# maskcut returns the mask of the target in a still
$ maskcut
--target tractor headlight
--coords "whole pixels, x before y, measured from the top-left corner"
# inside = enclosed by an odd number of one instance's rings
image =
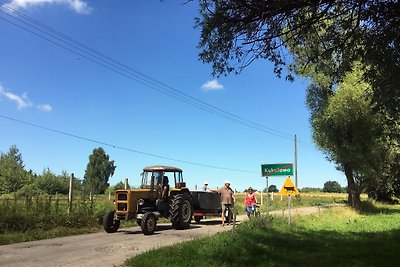
[[[139,199],[138,201],[138,205],[144,205],[144,200],[143,199]]]

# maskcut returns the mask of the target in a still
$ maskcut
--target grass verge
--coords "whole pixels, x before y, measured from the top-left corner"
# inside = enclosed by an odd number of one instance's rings
[[[374,204],[366,202],[362,212],[358,213],[347,207],[334,208],[323,212],[307,216],[293,218],[291,228],[287,223],[287,219],[275,217],[259,217],[239,225],[235,237],[228,232],[204,239],[192,241],[147,252],[132,258],[126,261],[125,266],[227,266],[383,266],[396,266],[400,261],[400,253],[398,253],[398,244],[400,244],[400,206],[389,206]]]

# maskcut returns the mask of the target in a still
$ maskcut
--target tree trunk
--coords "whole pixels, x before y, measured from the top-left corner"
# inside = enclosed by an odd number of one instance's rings
[[[361,205],[360,195],[360,191],[354,180],[352,167],[347,163],[344,164],[344,169],[345,175],[347,179],[348,187],[347,191],[348,193],[348,204],[352,207],[356,209],[359,209]]]

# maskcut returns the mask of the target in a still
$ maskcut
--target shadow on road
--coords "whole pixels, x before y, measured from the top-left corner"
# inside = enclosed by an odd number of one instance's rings
[[[158,232],[169,230],[175,230],[172,225],[173,224],[160,224],[156,226],[156,227],[154,235],[161,234]],[[140,228],[139,227],[135,227],[135,229],[122,229],[118,231],[118,233],[127,234],[143,234]],[[208,222],[204,222],[197,225],[193,224],[190,225],[189,229],[194,229],[201,228],[200,224],[201,225],[215,225],[221,223],[218,221],[210,221]]]

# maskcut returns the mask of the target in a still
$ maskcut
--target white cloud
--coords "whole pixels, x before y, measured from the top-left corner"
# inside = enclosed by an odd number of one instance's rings
[[[7,4],[2,5],[6,8],[8,7],[12,9],[18,10],[22,8],[22,9],[26,9],[34,6],[38,6],[48,4],[62,4],[66,5],[73,10],[78,13],[83,14],[89,14],[92,10],[85,1],[79,0],[13,0]]]
[[[34,106],[34,105],[29,99],[26,93],[25,93],[20,96],[10,91],[7,91],[0,83],[0,97],[2,97],[2,96],[16,104],[18,110],[20,110]],[[41,105],[36,105],[36,106],[39,110],[48,112],[52,111],[52,107],[48,104],[39,104]]]
[[[24,94],[21,96],[19,96],[9,91],[6,91],[2,85],[0,83],[0,95],[1,95],[10,100],[16,104],[18,109],[20,110],[24,108],[26,108],[32,106],[32,104],[29,100],[26,94]]]
[[[52,111],[52,106],[48,104],[39,104],[41,105],[37,105],[37,107],[38,109],[43,111],[50,112]]]
[[[223,85],[219,83],[215,78],[214,80],[208,81],[201,86],[202,89],[206,91],[217,90],[221,90],[225,87]]]

